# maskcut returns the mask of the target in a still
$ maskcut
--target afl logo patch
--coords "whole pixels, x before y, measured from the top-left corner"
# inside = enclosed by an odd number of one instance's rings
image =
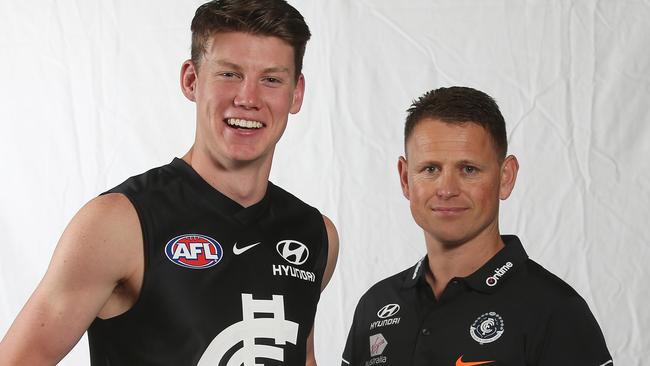
[[[473,339],[480,344],[490,343],[496,341],[504,332],[504,323],[502,317],[498,314],[494,312],[487,312],[478,317],[470,327],[470,334]]]
[[[195,269],[204,269],[212,267],[218,263],[223,258],[223,251],[221,245],[214,239],[204,235],[196,234],[183,234],[172,239],[165,245],[165,253],[168,259],[179,266]]]
[[[294,265],[300,265],[306,262],[309,256],[309,251],[306,245],[302,243],[295,240],[283,240],[277,243],[276,248],[277,252],[288,262]]]

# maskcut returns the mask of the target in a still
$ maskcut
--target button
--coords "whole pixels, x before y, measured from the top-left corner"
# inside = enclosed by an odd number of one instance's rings
[[[421,332],[423,336],[424,334],[424,336],[428,336],[432,333],[428,330],[430,329],[424,328],[423,328]]]

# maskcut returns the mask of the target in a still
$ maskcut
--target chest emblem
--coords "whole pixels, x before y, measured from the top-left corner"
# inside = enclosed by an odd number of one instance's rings
[[[461,355],[457,360],[455,364],[455,366],[474,366],[486,364],[495,362],[493,361],[475,361],[473,362],[463,361],[463,356]]]
[[[233,254],[237,255],[241,255],[242,254],[248,250],[260,244],[261,244],[261,242],[257,242],[246,246],[241,247],[243,246],[238,247],[236,242],[233,247]]]
[[[398,313],[400,309],[400,305],[398,304],[388,304],[384,306],[377,312],[377,316],[382,319],[384,319],[393,316]]]
[[[276,248],[278,254],[288,262],[294,265],[300,265],[304,264],[307,260],[309,256],[309,250],[306,245],[302,243],[295,240],[283,240],[277,243]]]
[[[214,266],[223,258],[223,250],[221,245],[214,239],[204,235],[196,234],[183,234],[172,239],[165,245],[165,254],[170,261],[180,266],[195,269],[206,269]]]
[[[371,335],[369,339],[370,347],[370,354],[373,358],[374,357],[382,355],[382,354],[388,343],[388,342],[385,338],[381,333]]]
[[[391,303],[386,305],[379,309],[376,315],[381,320],[377,320],[370,323],[370,330],[381,327],[400,324],[401,317],[394,317],[400,310],[400,305],[395,303]]]
[[[470,334],[473,339],[480,344],[484,344],[493,342],[500,338],[504,332],[504,323],[502,317],[495,312],[489,312],[481,315],[474,321],[470,327]]]
[[[284,351],[288,342],[296,346],[299,327],[298,323],[285,319],[284,299],[282,295],[272,295],[272,300],[260,299],[254,299],[252,294],[241,293],[243,319],[227,327],[213,339],[198,362],[198,366],[233,365],[255,366],[260,364],[256,362],[256,358],[265,358],[284,362]],[[263,339],[272,340],[272,344],[259,342]],[[235,347],[240,347],[233,353],[229,352]]]

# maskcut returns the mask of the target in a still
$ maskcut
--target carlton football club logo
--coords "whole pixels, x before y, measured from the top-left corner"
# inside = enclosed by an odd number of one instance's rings
[[[223,258],[223,250],[220,244],[214,239],[204,235],[196,234],[183,234],[172,239],[165,245],[165,252],[168,259],[179,266],[195,269],[204,269],[212,267],[218,263]]]
[[[213,339],[198,362],[197,366],[214,366],[218,365],[235,366],[261,366],[262,364],[256,363],[256,358],[264,358],[284,362],[284,347],[287,342],[296,345],[299,324],[285,319],[284,300],[282,295],[272,295],[272,300],[260,299],[254,299],[252,294],[242,293],[242,320],[226,328]],[[256,343],[256,339],[273,340],[273,344]],[[236,347],[241,347],[229,356],[225,356]]]
[[[493,342],[500,338],[504,331],[504,323],[502,317],[498,314],[494,312],[487,312],[478,317],[470,327],[470,334],[473,339],[480,344],[484,344]]]
[[[302,243],[295,240],[283,240],[277,243],[276,248],[277,252],[288,262],[294,265],[300,265],[304,264],[307,260],[309,256],[309,250],[306,245]]]

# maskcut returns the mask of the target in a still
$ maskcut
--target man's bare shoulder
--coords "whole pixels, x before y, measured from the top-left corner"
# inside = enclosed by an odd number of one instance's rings
[[[133,244],[137,242],[141,242],[141,232],[139,219],[135,208],[128,198],[124,195],[120,193],[109,193],[96,197],[83,206],[71,222],[72,228],[82,230],[92,235],[97,239],[102,239],[110,242],[110,247],[122,250],[135,249]],[[91,244],[98,246],[104,246],[106,242],[99,240],[85,243],[86,245]]]
[[[142,250],[141,246],[142,238],[139,220],[135,209],[126,196],[118,193],[111,193],[94,198],[81,208],[64,231],[54,255],[52,264],[56,264],[57,256],[61,254],[72,260],[81,256],[87,260],[124,262],[124,258],[128,258],[129,253],[135,255]],[[115,263],[110,266],[117,270],[122,267],[119,263]]]
[[[106,194],[92,200],[81,208],[66,227],[55,250],[46,274],[18,316],[0,345],[0,356],[10,364],[55,364],[72,348],[97,316],[109,317],[128,310],[137,297],[143,270],[142,238],[137,213],[127,198],[120,194]],[[117,297],[116,286],[130,285],[131,291],[120,291]]]

